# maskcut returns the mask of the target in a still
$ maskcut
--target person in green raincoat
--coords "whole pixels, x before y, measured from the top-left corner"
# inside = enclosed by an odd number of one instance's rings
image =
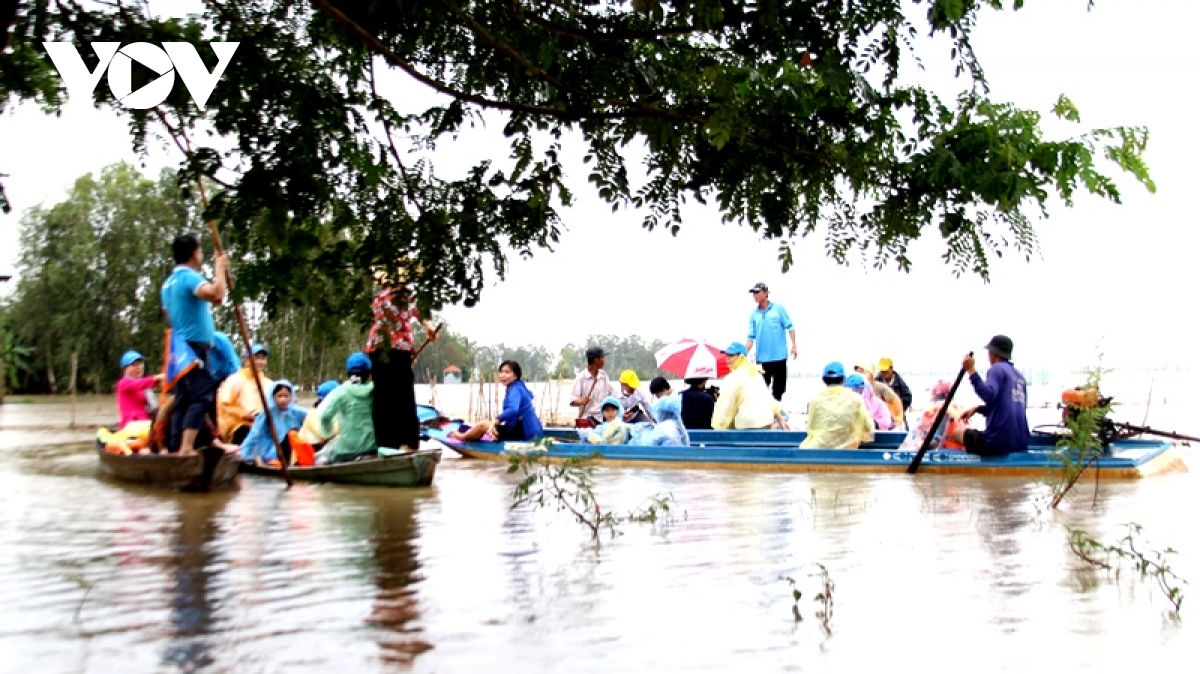
[[[371,362],[365,354],[357,351],[347,359],[348,380],[333,390],[313,412],[319,415],[320,433],[326,437],[333,436],[337,427],[338,432],[315,457],[315,464],[320,465],[352,461],[362,456],[375,453],[377,449],[372,413],[374,383],[370,381]]]

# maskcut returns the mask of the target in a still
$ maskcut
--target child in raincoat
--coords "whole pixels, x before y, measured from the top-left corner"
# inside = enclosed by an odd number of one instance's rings
[[[906,451],[918,451],[925,440],[939,411],[947,398],[951,385],[945,381],[940,381],[930,390],[930,401],[925,407],[918,422],[909,432],[900,449]],[[960,406],[951,403],[929,449],[955,450],[964,451],[964,446],[949,439],[953,431],[962,423],[959,419],[963,411]]]
[[[289,432],[302,428],[308,410],[294,405],[294,387],[288,380],[280,380],[273,383],[269,400],[270,406],[266,413],[260,414],[256,417],[247,436],[241,446],[241,454],[243,461],[269,465],[279,465],[279,460],[267,421],[268,414],[273,422],[275,432],[280,444],[285,445]]]
[[[878,430],[891,430],[894,420],[889,409],[880,399],[876,397],[873,388],[861,374],[855,373],[845,379],[844,386],[863,397],[864,403]]]
[[[334,423],[338,425],[339,431],[316,456],[315,460],[317,465],[352,461],[362,456],[378,451],[373,420],[373,400],[374,382],[370,381],[372,366],[370,359],[363,353],[357,352],[347,359],[348,380],[333,390],[316,411],[320,424],[320,432],[327,437],[334,435]]]
[[[690,439],[682,420],[682,398],[678,395],[673,394],[657,399],[651,412],[658,421],[648,432],[638,434],[630,444],[665,446],[690,446]]]
[[[604,423],[595,428],[578,430],[582,442],[593,444],[627,444],[630,438],[630,426],[622,421],[623,409],[619,399],[613,396],[608,396],[602,402],[601,407]]]

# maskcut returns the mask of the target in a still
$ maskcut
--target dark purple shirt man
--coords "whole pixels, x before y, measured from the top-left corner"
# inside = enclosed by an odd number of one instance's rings
[[[966,410],[960,419],[965,422],[978,411],[987,418],[985,431],[964,428],[955,432],[955,440],[963,445],[967,451],[981,456],[1006,454],[1027,450],[1030,438],[1026,413],[1027,401],[1027,387],[1025,377],[1010,363],[1013,341],[1004,335],[997,335],[986,345],[990,364],[986,381],[976,372],[974,359],[969,355],[963,359],[963,366],[977,395],[985,404]]]

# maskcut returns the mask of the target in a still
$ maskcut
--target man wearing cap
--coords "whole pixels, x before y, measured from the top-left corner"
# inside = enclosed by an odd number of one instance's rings
[[[723,389],[720,396],[715,402],[711,422],[713,429],[770,429],[774,421],[779,421],[782,427],[787,427],[781,416],[778,401],[773,398],[762,377],[760,369],[748,360],[746,347],[740,343],[734,342],[724,351],[730,372],[723,380]]]
[[[162,374],[146,377],[144,373],[145,365],[143,356],[139,352],[131,350],[125,353],[119,361],[124,374],[116,386],[116,394],[120,418],[118,429],[123,428],[132,421],[150,421],[150,411],[147,404],[147,392],[161,382],[163,378]]]
[[[857,449],[862,442],[871,442],[874,438],[875,425],[862,397],[844,386],[845,377],[843,364],[835,361],[826,365],[821,376],[827,387],[808,403],[807,436],[799,447],[806,449]]]
[[[755,348],[755,360],[761,368],[764,380],[771,389],[774,399],[780,402],[786,389],[788,348],[785,334],[790,337],[790,355],[793,360],[797,357],[797,352],[794,326],[786,310],[780,305],[769,301],[767,285],[760,282],[750,289],[757,306],[751,316],[749,324],[749,333],[746,345],[747,350]]]
[[[262,400],[255,382],[256,375],[262,383],[263,391],[270,391],[275,383],[264,375],[270,351],[263,345],[256,343],[251,346],[251,354],[242,360],[244,367],[235,374],[228,377],[220,386],[217,396],[218,426],[221,439],[227,442],[240,445],[248,434],[256,416],[263,412]]]
[[[979,455],[1000,455],[1028,450],[1030,435],[1026,413],[1027,401],[1026,379],[1010,362],[1013,344],[1011,339],[1003,335],[995,335],[985,347],[988,351],[990,365],[985,382],[976,371],[974,358],[969,354],[964,358],[962,367],[970,376],[970,380],[976,394],[985,404],[966,410],[960,418],[964,423],[977,412],[987,417],[985,431],[967,428],[964,424],[952,432],[951,439],[962,444],[967,452]]]
[[[614,394],[610,380],[603,369],[606,354],[601,347],[593,346],[586,350],[587,367],[578,374],[573,383],[571,406],[580,408],[580,418],[587,419],[596,425],[604,423],[601,407],[603,399]]]
[[[161,288],[160,297],[167,321],[173,332],[187,342],[200,364],[189,371],[174,384],[175,400],[170,420],[170,429],[166,444],[168,449],[185,455],[194,453],[197,436],[215,410],[214,397],[217,386],[208,367],[209,353],[214,343],[214,327],[209,304],[221,304],[225,299],[228,259],[223,253],[214,257],[214,281],[209,281],[200,273],[203,255],[197,239],[191,235],[181,235],[172,242],[172,254],[176,266]]]
[[[892,358],[884,357],[879,360],[878,371],[879,369],[878,379],[892,389],[900,399],[902,403],[904,413],[907,414],[912,405],[912,394],[909,388],[903,379],[894,371]]]

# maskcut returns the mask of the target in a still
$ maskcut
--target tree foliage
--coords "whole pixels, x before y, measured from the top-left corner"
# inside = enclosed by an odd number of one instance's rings
[[[268,306],[323,294],[364,316],[372,271],[403,269],[425,308],[478,300],[487,267],[503,278],[509,253],[527,256],[556,244],[562,230],[559,209],[570,204],[562,142],[568,136],[584,140],[591,185],[610,205],[642,208],[645,228],[681,229],[684,200],[715,203],[723,218],[780,243],[780,265],[791,267],[793,242],[809,235],[823,236],[828,255],[843,262],[856,252],[907,270],[909,245],[929,229],[945,241],[944,257],[956,272],[988,276],[989,259],[1010,247],[1027,256],[1037,246],[1033,222],[1056,197],[1070,204],[1080,190],[1119,202],[1117,183],[1101,169],[1106,162],[1154,190],[1142,156],[1148,132],[1136,127],[1084,131],[1072,138],[1046,139],[1040,113],[990,99],[983,69],[971,46],[971,33],[988,10],[1005,10],[1001,0],[354,0],[207,1],[204,13],[186,20],[157,19],[136,1],[83,6],[70,0],[16,2],[0,64],[0,103],[34,99],[53,111],[63,101],[40,41],[239,41],[239,50],[204,110],[198,110],[181,86],[156,110],[127,110],[138,147],[164,128],[186,153],[184,178],[208,175],[224,184],[208,214],[220,219],[233,244],[253,253],[239,291],[249,297],[268,292]],[[498,114],[511,156],[484,158],[459,175],[440,174],[430,160],[441,141],[484,119]],[[949,66],[966,79],[957,100],[943,100],[921,85],[910,57],[918,43],[949,37]],[[387,68],[442,96],[441,103],[414,112],[378,95],[376,70]],[[1076,123],[1082,118],[1066,98],[1053,104],[1052,113]],[[93,93],[97,106],[119,106],[103,84]],[[633,154],[644,154],[643,166],[630,166]],[[216,58],[200,45],[210,68]]]
[[[132,347],[144,353],[152,366],[161,363],[164,324],[158,287],[173,267],[165,245],[187,223],[197,223],[198,214],[178,191],[173,172],[165,172],[157,182],[146,178],[128,163],[107,167],[98,177],[89,174],[77,179],[64,201],[54,206],[31,208],[21,219],[18,283],[7,321],[19,341],[35,350],[29,364],[44,385],[52,389],[55,370],[62,376],[69,371],[70,353],[79,353],[80,388],[103,390],[119,376],[117,364],[121,353]]]

